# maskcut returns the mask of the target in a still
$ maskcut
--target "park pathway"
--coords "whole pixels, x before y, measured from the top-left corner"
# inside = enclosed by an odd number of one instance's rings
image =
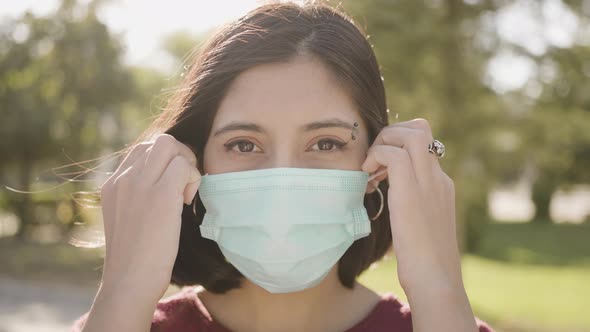
[[[64,284],[58,285],[33,281],[23,281],[0,276],[0,332],[47,332],[68,331],[75,320],[89,309],[92,303],[96,289],[89,287],[76,286]]]

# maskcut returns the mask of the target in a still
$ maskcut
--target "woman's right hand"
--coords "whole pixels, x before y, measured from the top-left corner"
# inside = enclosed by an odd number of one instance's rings
[[[152,142],[144,142],[136,145],[102,186],[101,193],[102,208],[104,223],[106,253],[104,263],[101,288],[119,291],[131,288],[157,302],[169,286],[172,270],[178,251],[183,203],[190,205],[200,185],[201,175],[196,168],[197,160],[191,149],[168,134],[161,134]]]

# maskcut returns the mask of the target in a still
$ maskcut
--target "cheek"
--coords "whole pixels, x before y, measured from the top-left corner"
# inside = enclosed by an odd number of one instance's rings
[[[216,151],[213,150],[209,144],[206,144],[204,149],[203,156],[203,174],[211,173],[212,174],[216,173],[215,165],[216,165],[220,164],[215,160],[218,159],[218,155]]]
[[[355,162],[358,170],[361,170],[363,164],[366,160],[367,158],[366,151],[362,151],[358,156]]]
[[[362,142],[359,142],[360,147],[358,150],[357,160],[359,163],[359,167],[363,164],[367,157],[369,150],[368,138],[364,137],[363,136]]]

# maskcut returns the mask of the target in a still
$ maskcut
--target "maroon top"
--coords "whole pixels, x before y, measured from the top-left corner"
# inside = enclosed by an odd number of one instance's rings
[[[198,332],[232,332],[213,319],[198,297],[194,287],[184,287],[180,292],[159,301],[154,314],[151,327],[152,332],[174,331],[179,332],[185,331]],[[401,302],[391,293],[386,293],[369,314],[362,320],[344,332],[383,332],[387,331],[412,332],[411,312],[408,304]],[[88,314],[84,313],[74,324],[71,331],[76,332],[81,331]],[[480,332],[495,332],[488,324],[476,317],[477,324]]]

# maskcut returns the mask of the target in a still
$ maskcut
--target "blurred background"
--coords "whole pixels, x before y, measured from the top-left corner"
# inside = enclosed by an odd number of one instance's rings
[[[424,116],[432,124],[434,136],[444,142],[448,151],[440,165],[455,181],[457,196],[457,218],[466,289],[475,313],[499,331],[590,331],[590,97],[590,0],[374,0],[354,1],[328,1],[349,13],[367,32],[380,63],[388,97],[390,123]],[[102,218],[94,193],[120,160],[115,152],[131,144],[160,111],[183,74],[185,55],[201,43],[217,27],[262,3],[252,0],[183,1],[148,2],[137,0],[22,0],[2,3],[0,9],[0,190],[0,331],[63,331],[91,305],[101,275],[102,249],[74,247],[101,240]],[[393,292],[406,299],[397,279],[393,253],[361,275],[361,282],[380,292]]]

